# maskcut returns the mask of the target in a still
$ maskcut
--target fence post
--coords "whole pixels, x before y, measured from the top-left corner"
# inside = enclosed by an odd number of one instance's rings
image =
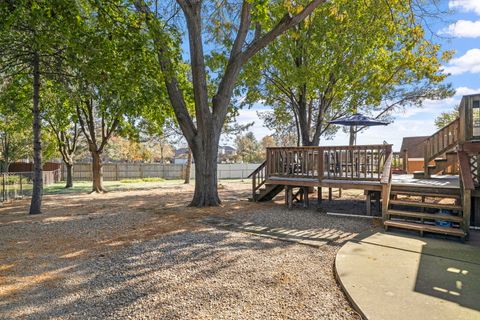
[[[115,163],[115,180],[117,181],[119,180],[118,169],[118,163]]]
[[[20,197],[23,198],[23,180],[22,182],[23,175],[20,174],[19,176],[20,178]]]
[[[3,199],[2,202],[5,201],[6,201],[5,194],[5,188],[6,178],[5,180],[6,174],[4,173],[2,173],[2,199]]]

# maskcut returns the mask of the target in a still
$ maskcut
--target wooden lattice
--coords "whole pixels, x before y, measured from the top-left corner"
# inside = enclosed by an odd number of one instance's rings
[[[469,156],[470,170],[475,187],[476,187],[480,186],[480,174],[479,169],[480,171],[479,162],[480,158],[479,154],[473,154]]]

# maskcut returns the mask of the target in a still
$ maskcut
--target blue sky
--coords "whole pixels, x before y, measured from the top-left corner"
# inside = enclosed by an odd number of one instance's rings
[[[459,103],[462,95],[480,92],[480,0],[440,0],[441,8],[452,10],[450,14],[432,23],[432,29],[439,37],[435,40],[441,43],[444,50],[455,50],[454,58],[444,66],[444,70],[451,74],[446,81],[452,84],[457,91],[456,96],[440,101],[425,101],[423,108],[411,108],[396,115],[393,123],[386,127],[373,127],[360,133],[357,139],[357,144],[377,144],[386,141],[394,144],[394,151],[399,149],[403,137],[410,136],[430,135],[435,132],[434,120],[440,113],[450,110]],[[257,110],[268,109],[268,106],[257,105],[257,107],[240,111],[240,115],[237,119],[239,123],[256,122],[251,129],[258,139],[271,133],[269,129],[265,127],[257,115]],[[348,135],[340,130],[333,140],[323,141],[320,144],[329,145],[341,145],[348,144]]]

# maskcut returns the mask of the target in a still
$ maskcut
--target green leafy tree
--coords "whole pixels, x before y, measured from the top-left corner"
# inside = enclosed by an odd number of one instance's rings
[[[360,1],[336,0],[324,5],[313,13],[310,17],[287,32],[265,50],[249,67],[243,79],[246,86],[250,88],[245,103],[253,103],[261,101],[275,109],[265,116],[270,124],[286,133],[292,132],[291,125],[295,126],[301,145],[319,145],[321,136],[326,140],[338,131],[329,122],[340,117],[357,112],[362,112],[377,118],[384,118],[400,108],[412,106],[420,106],[425,99],[442,99],[453,93],[450,87],[441,84],[445,78],[440,69],[442,63],[440,47],[426,38],[420,20],[416,16],[412,3],[398,0],[378,1]],[[365,128],[352,128],[352,135]],[[446,52],[443,57],[448,58],[450,53]]]
[[[161,80],[155,58],[155,54],[144,33],[139,32],[136,16],[132,10],[119,10],[124,3],[120,1],[96,3],[84,6],[81,20],[85,23],[76,31],[75,42],[70,45],[71,58],[68,62],[68,67],[74,75],[70,85],[70,90],[76,98],[75,107],[80,128],[84,136],[92,158],[92,172],[93,176],[92,187],[93,192],[105,192],[103,185],[102,155],[106,146],[113,135],[130,136],[138,135],[138,119],[144,110],[162,105],[161,96],[163,86],[160,86]],[[157,109],[157,116],[163,120],[162,112],[170,108]]]
[[[261,144],[257,140],[252,132],[248,132],[244,135],[236,137],[235,143],[237,150],[237,157],[242,161],[246,163],[256,163],[264,161],[264,155]]]
[[[64,57],[66,40],[77,21],[75,12],[78,7],[66,0],[41,0],[37,1],[20,0],[16,1],[0,1],[0,62],[0,74],[6,79],[18,77],[29,76],[31,83],[31,99],[33,143],[33,157],[34,163],[33,186],[30,210],[30,214],[36,214],[41,213],[41,208],[43,188],[42,161],[42,129],[40,95],[42,78],[54,76],[60,72],[59,68],[60,62]]]
[[[54,137],[56,150],[61,156],[66,168],[66,188],[73,188],[73,169],[75,160],[75,156],[80,140],[80,131],[75,106],[75,102],[69,94],[64,82],[62,83],[49,81],[44,85],[45,89],[42,95],[44,109],[43,114],[44,121],[48,124],[46,127],[47,131]]]
[[[28,110],[31,103],[31,84],[27,76],[5,79],[4,78],[0,86],[0,158],[1,164],[0,171],[4,172],[8,172],[10,164],[20,159],[31,157],[32,153],[30,146],[32,137],[31,118],[31,112]]]
[[[221,1],[223,2],[176,0],[186,24],[180,23],[182,28],[186,26],[189,42],[190,65],[195,111],[195,121],[189,113],[184,93],[180,88],[178,79],[181,75],[178,67],[181,61],[178,42],[179,25],[174,25],[171,21],[179,21],[170,15],[175,9],[162,7],[158,10],[152,10],[150,4],[142,0],[135,0],[135,7],[145,22],[156,49],[166,88],[179,125],[192,152],[195,163],[195,190],[191,206],[215,206],[220,203],[217,187],[217,161],[220,136],[233,101],[234,93],[240,73],[245,65],[260,51],[282,34],[302,21],[318,6],[326,0],[315,0],[307,2],[305,6],[297,2],[265,1]],[[210,41],[210,46],[216,49],[206,50],[205,41]]]

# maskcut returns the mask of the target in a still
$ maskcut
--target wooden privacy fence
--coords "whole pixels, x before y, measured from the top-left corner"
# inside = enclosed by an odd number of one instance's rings
[[[321,180],[325,179],[346,180],[369,180],[380,181],[382,177],[385,162],[392,152],[392,145],[360,145],[356,146],[333,146],[311,147],[281,147],[267,148],[266,177],[296,178]]]
[[[154,178],[173,179],[185,179],[187,166],[183,164],[138,163],[105,163],[103,166],[103,172],[104,180],[109,181],[128,179]],[[247,178],[249,174],[259,166],[259,164],[218,164],[217,174],[219,179],[240,179]],[[91,163],[76,163],[73,168],[73,179],[79,181],[88,181],[92,179]],[[195,177],[195,169],[193,163],[190,174],[193,180]],[[62,166],[62,179],[66,178],[66,171],[64,166]]]

